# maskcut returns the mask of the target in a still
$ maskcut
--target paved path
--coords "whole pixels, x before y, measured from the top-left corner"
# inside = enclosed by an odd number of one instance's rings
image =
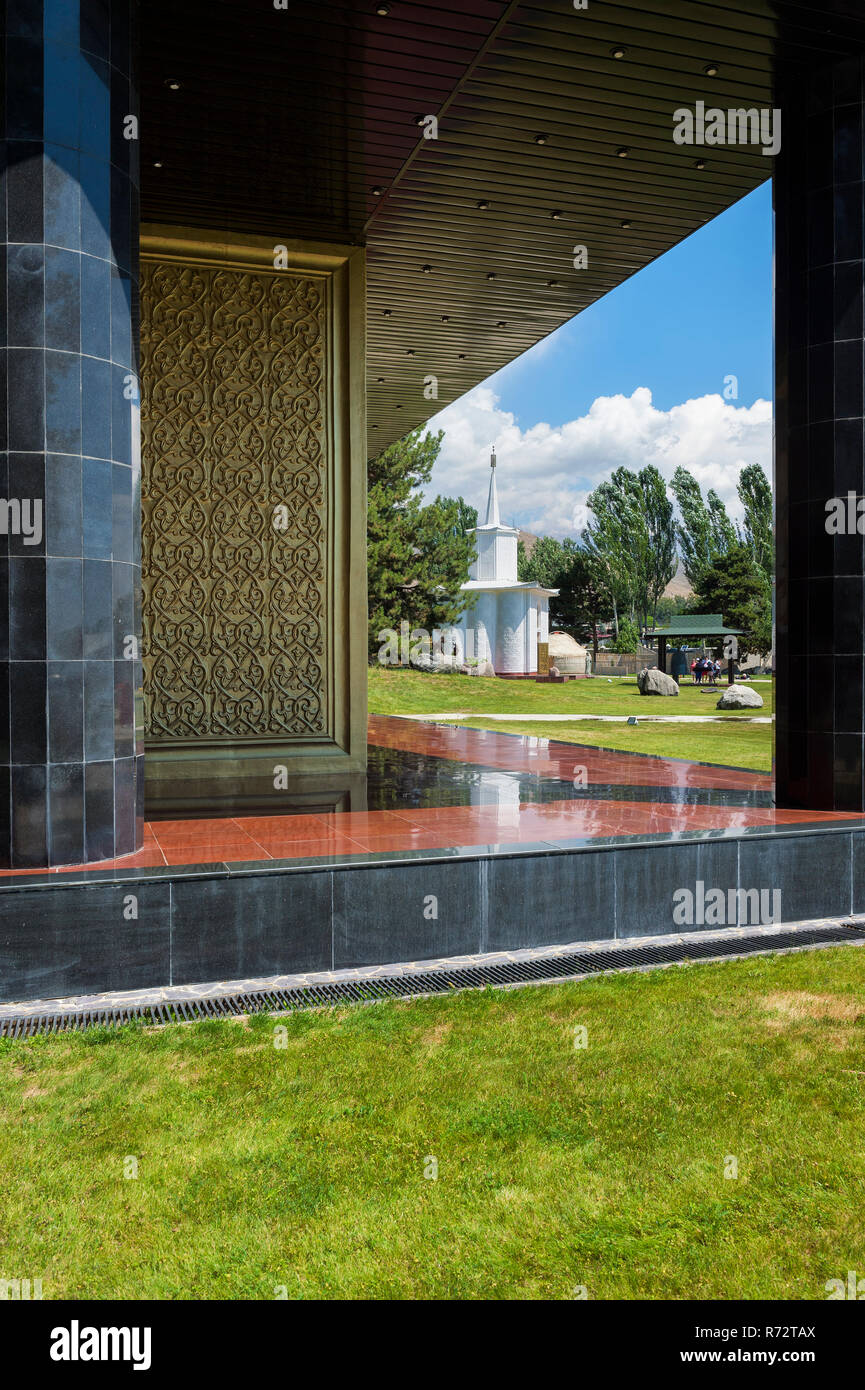
[[[731,715],[693,715],[677,716],[650,715],[636,712],[632,715],[617,715],[590,713],[557,714],[521,713],[496,713],[469,711],[463,712],[428,713],[418,714],[412,713],[400,714],[393,717],[417,720],[423,722],[477,719],[501,721],[536,722],[564,722],[593,721],[626,723],[629,717],[636,717],[642,722],[681,723],[730,722]],[[732,722],[771,723],[773,716],[749,716],[735,715]]]

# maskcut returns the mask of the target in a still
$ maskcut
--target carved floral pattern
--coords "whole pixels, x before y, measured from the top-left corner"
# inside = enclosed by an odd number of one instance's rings
[[[144,651],[147,734],[158,739],[316,736],[326,732],[326,612],[325,309],[322,282],[290,274],[145,262],[141,284]],[[273,526],[276,507],[282,510],[283,530]]]

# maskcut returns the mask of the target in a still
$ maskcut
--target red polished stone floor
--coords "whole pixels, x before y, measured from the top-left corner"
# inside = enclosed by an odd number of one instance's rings
[[[125,868],[232,863],[437,848],[566,841],[587,837],[664,835],[683,831],[827,823],[865,819],[848,813],[778,810],[770,807],[682,803],[666,800],[625,799],[615,798],[524,800],[517,804],[436,805],[404,809],[163,821],[146,823],[142,850],[117,860],[50,870],[60,872],[111,867]],[[646,756],[487,731],[433,725],[375,715],[369,721],[370,744],[477,767],[536,776],[546,782],[573,783],[576,768],[585,768],[585,781],[594,788],[714,789],[728,794],[771,791],[771,778],[766,774]],[[1,870],[2,875],[33,873],[29,870]]]

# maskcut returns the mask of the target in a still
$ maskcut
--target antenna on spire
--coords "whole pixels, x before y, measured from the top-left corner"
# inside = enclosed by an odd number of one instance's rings
[[[494,447],[491,451],[490,463],[491,471],[486,516],[485,525],[501,526],[496,484],[496,457]]]

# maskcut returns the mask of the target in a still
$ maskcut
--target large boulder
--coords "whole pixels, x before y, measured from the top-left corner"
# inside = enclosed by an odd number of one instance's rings
[[[763,700],[760,694],[750,687],[742,684],[734,684],[726,689],[721,697],[717,702],[716,708],[720,710],[729,710],[749,708],[763,708]]]
[[[679,696],[679,687],[672,677],[656,668],[645,668],[638,673],[637,680],[640,695],[673,696]]]

